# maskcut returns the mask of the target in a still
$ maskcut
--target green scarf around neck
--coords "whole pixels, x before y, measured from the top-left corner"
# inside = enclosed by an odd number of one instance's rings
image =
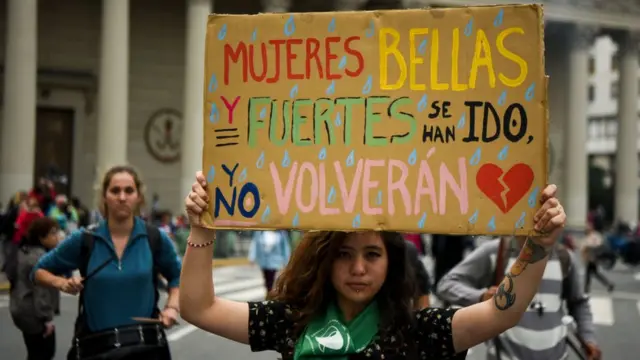
[[[295,345],[294,360],[322,360],[326,359],[337,360],[347,360],[349,355],[361,352],[371,342],[378,331],[379,319],[379,311],[375,299],[359,314],[349,323],[345,322],[341,311],[334,302],[330,303],[325,314],[316,317],[308,324]]]

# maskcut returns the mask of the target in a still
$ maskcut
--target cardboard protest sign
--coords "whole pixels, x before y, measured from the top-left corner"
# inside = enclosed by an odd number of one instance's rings
[[[484,234],[525,234],[533,231],[533,216],[540,205],[539,196],[547,181],[547,91],[544,71],[543,18],[541,5],[517,5],[445,9],[250,15],[210,15],[207,29],[203,168],[209,183],[210,207],[203,220],[207,227],[218,228],[360,230],[368,229],[431,233]]]

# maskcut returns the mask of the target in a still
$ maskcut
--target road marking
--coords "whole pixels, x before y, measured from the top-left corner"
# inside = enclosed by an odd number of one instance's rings
[[[601,325],[612,326],[614,323],[613,306],[611,298],[605,297],[591,297],[589,301],[593,315],[593,323],[597,325]]]
[[[238,291],[231,293],[224,294],[218,295],[223,298],[232,300],[245,302],[250,301],[256,301],[264,298],[266,291],[261,285],[261,287],[249,289],[242,291]],[[182,327],[174,331],[167,335],[167,339],[172,342],[179,340],[183,338],[199,328],[190,324]]]
[[[638,281],[640,281],[640,272],[639,272],[635,274],[634,275],[634,279]]]
[[[198,328],[190,324],[188,324],[171,332],[171,333],[167,335],[167,340],[171,342],[178,340],[183,337],[198,329]]]

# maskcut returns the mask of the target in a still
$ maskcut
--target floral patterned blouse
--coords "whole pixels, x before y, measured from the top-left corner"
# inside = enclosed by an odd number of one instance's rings
[[[272,350],[282,354],[284,359],[292,359],[296,340],[293,333],[294,324],[292,320],[292,310],[287,304],[273,301],[262,301],[260,302],[249,302],[249,343],[253,352]],[[465,359],[467,350],[454,355],[454,350],[451,326],[453,315],[457,309],[428,308],[415,312],[416,327],[411,329],[415,346],[413,353],[417,355],[419,360],[452,360]],[[351,356],[349,360],[393,360],[408,359],[409,347],[405,341],[401,343],[393,336],[381,338],[378,334],[374,339],[362,352]]]

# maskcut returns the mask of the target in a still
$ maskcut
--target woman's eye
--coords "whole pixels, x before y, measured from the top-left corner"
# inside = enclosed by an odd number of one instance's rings
[[[381,256],[379,253],[375,252],[369,252],[368,254],[367,252],[367,257],[372,258],[377,258]]]
[[[338,255],[340,258],[349,257],[349,253],[346,251],[340,251]]]

